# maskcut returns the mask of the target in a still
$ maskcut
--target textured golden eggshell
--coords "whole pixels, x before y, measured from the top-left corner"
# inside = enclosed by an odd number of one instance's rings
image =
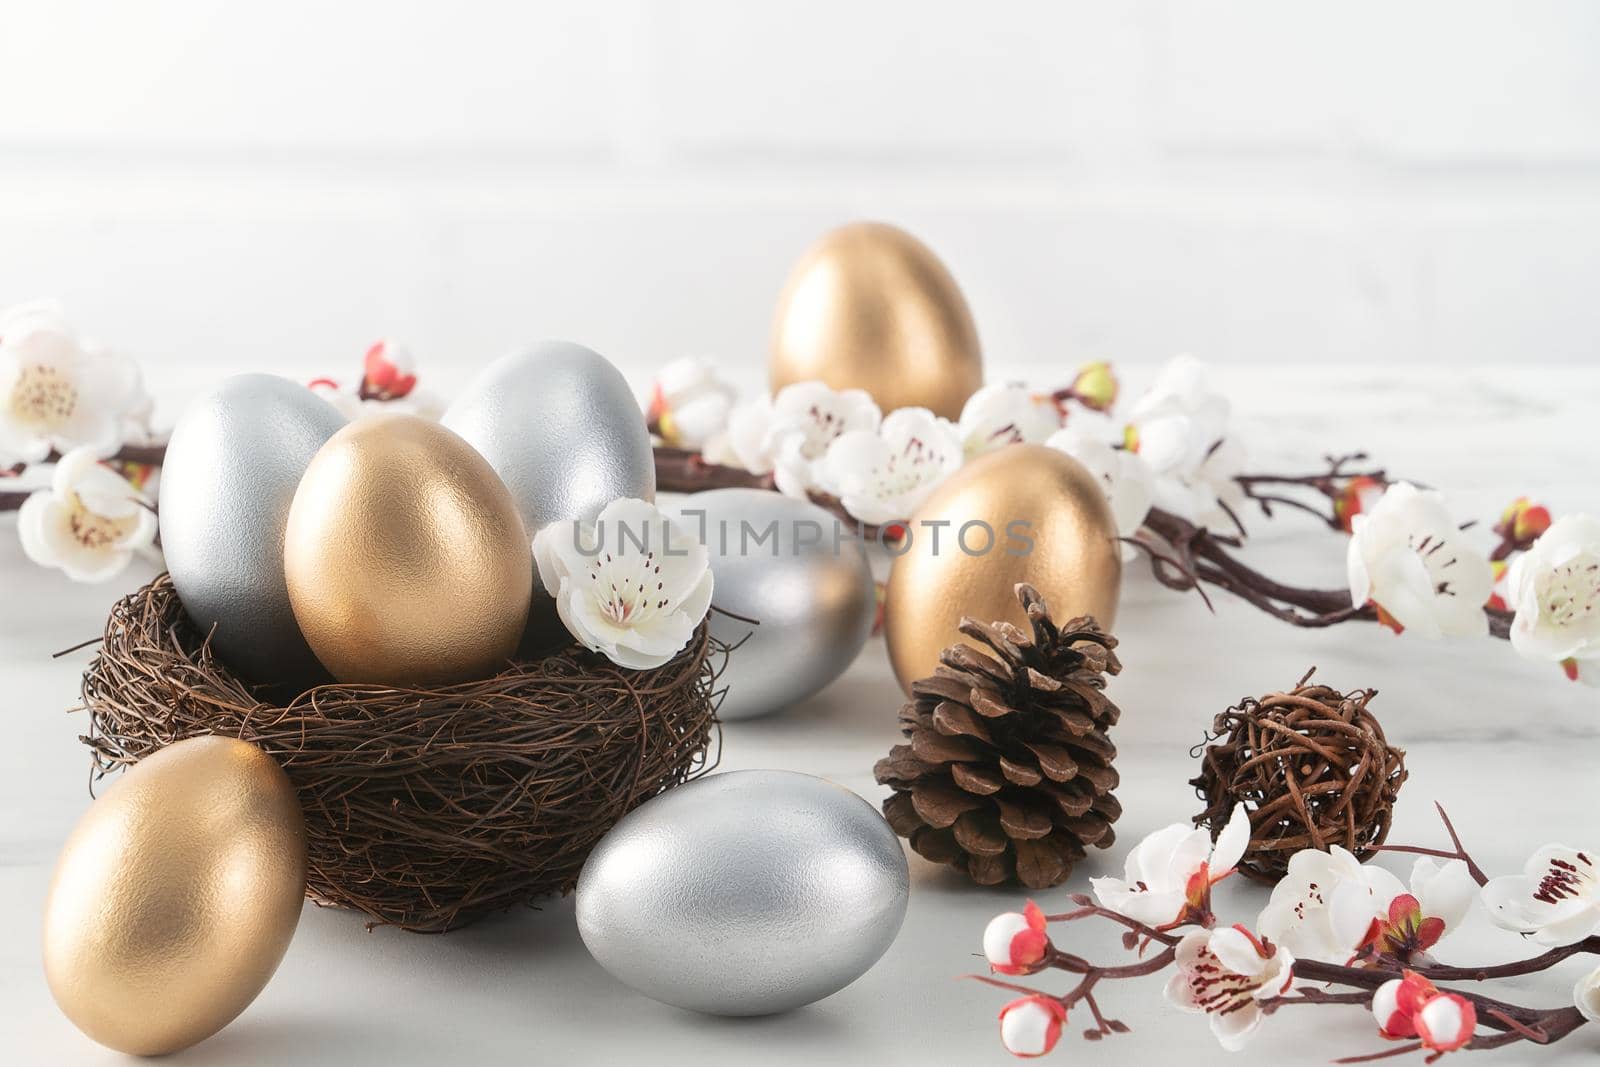
[[[531,544],[510,492],[484,458],[458,436],[438,424],[409,414],[361,418],[334,435],[312,460],[291,503],[285,539],[285,571],[292,608],[309,645],[334,678],[347,683],[438,685],[489,676],[499,671],[514,654],[527,617],[533,581]]]
[[[303,817],[288,777],[272,758],[250,743],[223,737],[200,737],[178,742],[145,759],[112,784],[81,819],[63,848],[49,893],[44,916],[44,966],[49,987],[61,1009],[80,1030],[103,1045],[134,1055],[159,1055],[183,1049],[216,1033],[249,1005],[274,973],[290,942],[302,910],[307,860]]]
[[[1081,464],[1059,451],[1040,445],[1009,445],[974,459],[941,484],[911,519],[911,547],[894,561],[886,593],[885,636],[892,667],[903,689],[935,670],[941,650],[964,639],[957,628],[963,615],[987,622],[1004,619],[1027,628],[1013,588],[1019,582],[1030,582],[1044,597],[1054,618],[1063,621],[1078,615],[1093,615],[1107,631],[1114,623],[1121,578],[1120,549],[1114,519],[1100,486]],[[964,552],[957,539],[963,524],[981,521],[994,531],[994,544],[987,552]],[[974,551],[986,540],[982,527],[973,526],[966,540]],[[1013,528],[1021,537],[1007,536],[1013,522],[1027,525]],[[939,522],[939,534],[937,552],[932,534]]]
[[[860,388],[870,393],[883,412],[918,405],[950,419],[958,418],[966,401],[983,383],[981,351],[973,320],[960,288],[933,252],[907,232],[882,223],[860,222],[835,229],[813,244],[794,267],[778,303],[772,333],[769,373],[772,392],[799,381],[820,380],[835,389]]]

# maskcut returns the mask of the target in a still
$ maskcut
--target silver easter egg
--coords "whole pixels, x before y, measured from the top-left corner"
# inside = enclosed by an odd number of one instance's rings
[[[898,839],[877,810],[856,794],[818,778],[788,771],[758,770],[717,774],[677,787],[635,809],[609,832],[583,865],[576,892],[576,914],[581,937],[594,958],[615,978],[650,998],[687,1009],[719,1015],[762,1015],[793,1009],[830,995],[864,974],[892,944],[904,919],[909,893],[908,865]]]
[[[187,407],[174,428],[163,462],[159,490],[159,523],[163,552],[175,588],[188,614],[203,632],[213,630],[212,645],[228,665],[256,681],[298,684],[325,675],[301,634],[290,607],[283,563],[284,533],[289,507],[301,477],[315,453],[346,421],[334,407],[297,383],[270,374],[247,374],[231,377]]]
[[[597,352],[570,342],[542,342],[496,360],[475,377],[448,407],[441,422],[480,451],[510,489],[530,536],[553,520],[592,520],[605,505],[624,496],[653,501],[655,488],[653,456],[645,418],[623,375]]]
[[[472,379],[442,415],[441,423],[475,447],[509,488],[530,538],[551,521],[593,520],[608,503],[620,498],[655,499],[654,459],[645,417],[623,375],[598,353],[572,342],[544,341],[497,359]],[[526,638],[532,647],[567,639],[554,604],[536,575]]]
[[[831,514],[811,503],[771,492],[753,489],[723,489],[694,494],[675,505],[684,525],[706,544],[715,581],[715,605],[726,612],[759,622],[758,626],[714,611],[709,618],[713,636],[737,646],[718,682],[728,689],[718,712],[725,721],[769,714],[804,700],[837,678],[851,664],[870,634],[876,610],[875,586],[865,548]]]

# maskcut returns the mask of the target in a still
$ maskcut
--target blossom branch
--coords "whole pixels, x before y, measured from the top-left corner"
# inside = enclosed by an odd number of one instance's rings
[[[1294,586],[1278,581],[1240,561],[1232,552],[1241,546],[1238,538],[1218,534],[1161,508],[1152,508],[1143,527],[1170,547],[1170,552],[1158,555],[1152,550],[1152,570],[1160,583],[1178,591],[1198,590],[1203,582],[1232,593],[1275,618],[1299,627],[1320,628],[1354,620],[1378,621],[1378,612],[1370,605],[1353,605],[1348,589],[1319,589]],[[1486,606],[1490,635],[1501,638],[1509,637],[1512,613]]]
[[[167,445],[164,443],[125,445],[106,461],[113,463],[159,466],[163,462]],[[0,513],[18,510],[32,493],[24,490],[0,490]],[[27,469],[27,464],[18,464],[1,473],[3,477],[15,477]],[[64,457],[58,452],[52,451],[41,463],[57,463]]]
[[[1457,832],[1442,804],[1435,802],[1435,808],[1443,823],[1453,845],[1453,850],[1432,849],[1419,846],[1389,845],[1378,845],[1373,851],[1385,851],[1430,856],[1437,858],[1460,860],[1464,863],[1470,876],[1481,887],[1487,884],[1489,880],[1488,876],[1465,849]]]
[[[1378,486],[1388,485],[1389,479],[1384,469],[1350,470],[1351,465],[1365,462],[1369,458],[1363,451],[1340,456],[1325,456],[1328,471],[1306,475],[1242,474],[1234,478],[1249,500],[1256,502],[1266,517],[1273,517],[1272,505],[1276,504],[1291,507],[1313,515],[1334,530],[1345,531],[1346,520],[1339,512],[1339,504],[1352,482],[1364,482]],[[1325,509],[1279,492],[1270,491],[1270,487],[1288,487],[1312,490],[1327,501],[1329,506]]]

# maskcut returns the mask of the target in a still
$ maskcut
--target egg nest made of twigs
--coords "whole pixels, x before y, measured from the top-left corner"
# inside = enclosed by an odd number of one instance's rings
[[[487,914],[572,890],[585,857],[605,832],[638,804],[711,768],[715,679],[725,654],[702,623],[684,651],[659,669],[625,670],[573,644],[539,659],[514,663],[492,678],[429,689],[336,684],[316,685],[279,707],[230,672],[185,613],[168,575],[118,601],[81,687],[95,780],[186,737],[215,734],[251,741],[279,760],[298,792],[306,823],[309,855],[307,895],[317,903],[358,909],[373,921],[422,932],[444,932]]]

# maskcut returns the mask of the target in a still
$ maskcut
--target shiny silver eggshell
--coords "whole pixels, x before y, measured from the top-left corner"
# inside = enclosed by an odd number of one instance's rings
[[[836,553],[834,535],[838,519],[814,504],[768,491],[753,489],[722,489],[695,494],[674,505],[685,528],[706,543],[715,582],[714,603],[719,609],[759,621],[758,627],[713,611],[709,617],[712,635],[735,648],[718,683],[728,688],[717,714],[726,721],[766,715],[803,701],[823,688],[848,669],[869,636],[876,611],[875,587],[867,554],[860,540],[846,527]],[[771,522],[777,524],[777,538],[755,541]],[[800,523],[815,523],[821,539],[811,544],[813,528]]]
[[[576,343],[542,342],[494,361],[471,381],[446,410],[441,422],[478,449],[510,489],[531,537],[553,520],[592,520],[606,504],[623,497],[654,500],[656,476],[646,420],[624,376],[602,356]]]
[[[302,635],[289,605],[283,560],[283,542],[288,510],[302,475],[319,448],[347,421],[334,407],[297,383],[265,373],[232,376],[185,408],[174,429],[163,460],[159,492],[159,527],[167,568],[186,611],[203,633],[215,627],[211,643],[226,664],[255,681],[296,685],[325,676]]]
[[[759,1015],[791,1010],[837,992],[866,972],[893,943],[905,916],[909,895],[908,865],[898,839],[878,811],[860,796],[819,778],[788,771],[758,770],[716,774],[673,789],[630,812],[597,846],[582,869],[576,892],[576,915],[582,940],[599,964],[615,978],[651,998],[683,1008],[718,1015]]]
[[[572,342],[544,341],[497,359],[472,379],[442,415],[441,423],[474,446],[509,488],[530,538],[551,521],[593,520],[608,503],[620,498],[655,499],[654,458],[645,416],[622,374],[598,353]],[[570,639],[536,573],[525,648],[531,651]]]

